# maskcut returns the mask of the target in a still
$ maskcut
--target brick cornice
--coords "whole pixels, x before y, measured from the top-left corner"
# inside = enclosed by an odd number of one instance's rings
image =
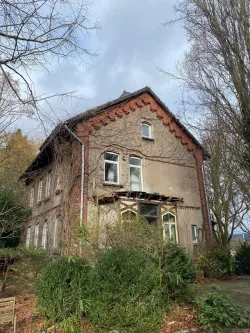
[[[87,121],[81,122],[76,125],[76,129],[77,135],[83,138],[86,137],[94,131],[98,130],[102,127],[107,125],[111,122],[116,121],[117,118],[121,118],[126,116],[147,105],[148,105],[152,113],[156,113],[158,119],[161,120],[164,126],[168,127],[169,131],[174,134],[177,139],[184,145],[186,146],[188,151],[192,153],[196,159],[200,157],[201,148],[197,146],[190,136],[182,129],[180,125],[176,123],[174,119],[165,111],[163,109],[151,95],[146,93],[138,97],[124,102],[119,105],[105,110],[89,118]]]

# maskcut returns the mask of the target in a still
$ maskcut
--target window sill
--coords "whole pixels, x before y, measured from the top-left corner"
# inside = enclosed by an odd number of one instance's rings
[[[123,185],[119,184],[105,183],[103,183],[103,186],[108,187],[114,187],[119,188],[123,188]]]
[[[144,137],[141,138],[144,140],[154,142],[154,138]]]

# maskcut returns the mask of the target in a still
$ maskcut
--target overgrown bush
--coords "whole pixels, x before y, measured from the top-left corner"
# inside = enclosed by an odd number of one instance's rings
[[[176,244],[172,243],[167,243],[163,248],[160,258],[161,258],[162,280],[162,284],[165,290],[168,299],[186,299],[190,296],[190,292],[189,287],[190,283],[194,282],[196,278],[195,268],[189,255],[185,249]]]
[[[215,291],[207,294],[201,297],[196,300],[196,308],[198,320],[206,331],[209,330],[214,329],[214,331],[218,333],[222,332],[222,325],[229,327],[234,326],[239,326],[250,325],[250,310],[238,304],[228,296],[223,296],[219,288],[217,287]]]
[[[222,249],[216,248],[211,250],[202,252],[198,254],[196,260],[196,264],[198,268],[203,270],[206,277],[215,278],[221,278],[234,273],[235,271],[235,266],[234,259],[230,253],[230,251],[226,249]]]
[[[42,269],[49,263],[49,258],[47,253],[44,249],[26,248],[20,247],[15,249],[10,248],[6,248],[0,249],[1,278],[1,291],[3,292],[8,285],[12,285],[14,283],[23,289],[33,289],[34,283]]]
[[[236,255],[236,259],[241,262],[242,266],[242,269],[245,274],[250,274],[250,244],[246,242],[242,243],[238,250]]]
[[[91,268],[85,259],[70,257],[63,257],[47,265],[43,271],[36,284],[36,293],[38,304],[38,311],[47,318],[55,322],[67,321],[69,317],[74,316],[78,318],[85,313],[88,306],[88,300],[86,296],[87,294],[89,283],[89,276],[91,272]]]
[[[95,277],[90,299],[90,305],[87,318],[93,323],[110,329],[114,328],[121,332],[125,330],[131,332],[158,332],[159,325],[162,315],[162,290],[160,284],[160,271],[153,257],[135,249],[117,247],[109,250],[100,256],[95,268]]]

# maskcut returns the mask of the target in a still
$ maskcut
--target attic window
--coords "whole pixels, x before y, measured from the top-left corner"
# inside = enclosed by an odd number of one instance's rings
[[[147,123],[143,122],[142,125],[142,137],[144,138],[151,139],[152,137],[152,132],[151,125]]]

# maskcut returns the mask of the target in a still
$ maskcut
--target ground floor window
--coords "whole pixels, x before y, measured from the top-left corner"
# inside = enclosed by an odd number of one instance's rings
[[[168,242],[172,241],[171,242],[177,243],[177,239],[176,222],[176,216],[170,213],[167,213],[164,215],[163,216],[164,235],[166,241]]]
[[[191,226],[192,234],[192,239],[194,244],[197,244],[198,242],[198,232],[197,225],[193,225]]]
[[[39,224],[36,224],[34,228],[34,246],[37,247],[38,245],[39,230]]]
[[[127,210],[123,212],[122,215],[122,220],[128,221],[133,220],[136,218],[136,213],[131,210]]]
[[[159,220],[159,209],[160,209],[159,205],[155,204],[144,203],[140,203],[140,215],[146,219],[149,223],[150,224],[157,224]]]
[[[45,222],[43,226],[42,235],[42,246],[45,250],[47,246],[47,222]]]
[[[31,228],[29,227],[28,227],[26,235],[26,247],[29,247],[30,245],[31,232]]]

